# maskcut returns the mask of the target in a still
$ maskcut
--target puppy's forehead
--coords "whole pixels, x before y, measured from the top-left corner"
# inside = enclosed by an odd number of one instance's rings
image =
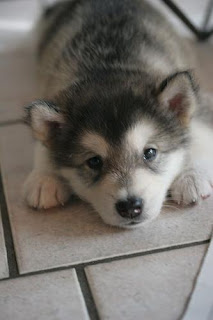
[[[145,119],[141,119],[143,120],[138,121],[130,126],[126,131],[123,136],[120,142],[120,147],[118,150],[122,150],[123,147],[126,150],[132,151],[141,152],[146,144],[156,133],[156,129],[154,125],[151,121]],[[83,147],[87,150],[99,155],[103,157],[107,157],[112,150],[114,149],[112,145],[107,138],[96,132],[86,131],[82,134],[80,142]]]
[[[128,129],[125,135],[125,143],[127,144],[128,148],[132,148],[136,151],[141,152],[148,141],[155,135],[156,131],[156,129],[153,123],[147,119],[148,120],[144,119],[137,122]]]
[[[99,134],[94,132],[84,132],[84,133],[81,138],[81,145],[86,149],[95,153],[96,154],[103,156],[101,157],[106,157],[108,153],[109,147],[109,145],[105,138]]]

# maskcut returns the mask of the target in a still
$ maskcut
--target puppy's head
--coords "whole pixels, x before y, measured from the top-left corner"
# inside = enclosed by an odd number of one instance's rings
[[[36,137],[49,149],[52,157],[70,183],[77,195],[91,204],[99,213],[106,223],[123,227],[132,227],[154,218],[159,214],[168,189],[174,179],[180,171],[186,152],[189,135],[189,124],[196,101],[193,82],[189,72],[179,72],[167,78],[157,87],[138,76],[134,76],[134,81],[106,81],[92,82],[82,83],[71,88],[60,94],[53,102],[41,100],[34,102],[27,109],[27,119],[31,126]],[[147,83],[141,86],[141,81]]]

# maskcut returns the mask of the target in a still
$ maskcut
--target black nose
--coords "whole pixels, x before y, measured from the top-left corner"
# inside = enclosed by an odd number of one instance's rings
[[[131,197],[126,200],[119,201],[116,203],[116,207],[118,214],[124,218],[127,218],[132,219],[138,217],[142,212],[143,203],[141,198]]]

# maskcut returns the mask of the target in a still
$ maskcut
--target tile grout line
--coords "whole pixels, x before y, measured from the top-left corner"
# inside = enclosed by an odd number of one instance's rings
[[[4,121],[0,122],[0,127],[5,127],[6,126],[20,124],[24,124],[24,121],[21,119],[15,119],[17,120],[12,120]]]
[[[132,253],[124,255],[120,255],[112,257],[105,258],[97,260],[94,260],[86,262],[73,264],[65,266],[61,266],[53,268],[30,272],[21,274],[17,271],[17,274],[11,274],[9,278],[0,279],[0,283],[2,281],[7,281],[11,279],[27,277],[28,276],[32,276],[53,272],[62,271],[64,270],[84,268],[90,266],[96,265],[104,263],[110,263],[115,261],[119,261],[127,259],[145,256],[150,254],[154,254],[164,252],[192,247],[209,243],[211,239],[206,239],[208,240],[203,240],[195,242],[178,245],[156,249],[148,250],[148,251]]]
[[[9,277],[18,277],[19,275],[18,267],[16,257],[14,245],[11,228],[9,217],[8,213],[6,200],[4,192],[2,176],[0,170],[0,204],[2,220],[3,230],[7,255],[8,264],[9,272]]]
[[[91,320],[99,320],[100,318],[98,314],[97,308],[88,282],[87,277],[84,269],[85,268],[80,266],[75,268],[79,283],[84,300],[86,305],[89,316]]]

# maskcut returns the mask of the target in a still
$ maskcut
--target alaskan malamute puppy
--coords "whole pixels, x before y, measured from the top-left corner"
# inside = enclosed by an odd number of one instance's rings
[[[147,3],[141,0],[72,0],[57,4],[46,11],[39,24],[40,34],[38,53],[40,78],[39,82],[41,99],[34,102],[26,108],[26,118],[37,140],[36,144],[34,169],[25,183],[25,199],[30,206],[38,209],[49,208],[65,203],[69,198],[71,190],[81,198],[90,203],[106,223],[122,227],[132,227],[150,220],[158,216],[168,191],[175,202],[184,205],[190,205],[208,197],[212,193],[213,175],[210,164],[213,158],[213,131],[207,123],[203,122],[205,107],[198,91],[198,86],[190,69],[191,58],[182,41],[164,17]]]

